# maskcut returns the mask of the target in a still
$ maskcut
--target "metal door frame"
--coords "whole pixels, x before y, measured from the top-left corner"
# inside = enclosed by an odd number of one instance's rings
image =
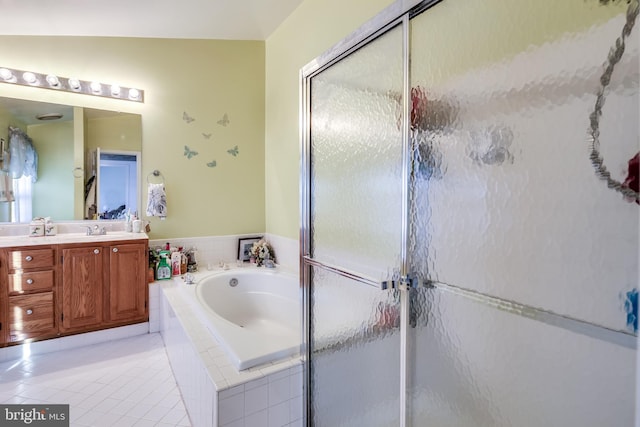
[[[409,18],[442,0],[397,0],[350,35],[302,68],[300,72],[300,96],[299,105],[301,153],[300,178],[301,212],[300,247],[300,274],[302,298],[302,313],[303,325],[301,351],[304,370],[303,375],[304,393],[303,412],[307,425],[310,425],[310,372],[309,368],[310,346],[310,267],[321,267],[339,275],[376,287],[380,287],[380,283],[349,271],[313,260],[310,256],[311,220],[310,216],[311,198],[311,154],[310,150],[311,134],[311,79],[334,64],[347,57],[397,26],[402,26],[403,54],[403,76],[402,155],[402,190],[401,258],[400,277],[407,277],[408,221],[410,150],[409,145],[410,80],[409,71]],[[406,426],[408,410],[406,396],[408,378],[407,373],[407,341],[408,301],[406,288],[401,285],[401,350],[400,373],[400,410],[401,426]]]

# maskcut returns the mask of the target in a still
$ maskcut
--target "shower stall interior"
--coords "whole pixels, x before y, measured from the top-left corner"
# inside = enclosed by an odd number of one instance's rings
[[[302,190],[301,271],[304,287],[307,424],[314,426],[630,426],[634,424],[636,393],[636,354],[639,236],[638,157],[639,80],[638,1],[591,0],[487,1],[461,0],[425,1],[411,6],[399,0],[340,44],[302,69]]]

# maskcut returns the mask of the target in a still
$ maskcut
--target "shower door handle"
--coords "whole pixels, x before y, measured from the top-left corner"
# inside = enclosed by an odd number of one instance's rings
[[[382,281],[380,285],[382,290],[394,289],[411,288],[416,288],[420,285],[420,280],[414,274],[410,274],[403,276],[401,276],[394,274],[392,278],[386,281]]]

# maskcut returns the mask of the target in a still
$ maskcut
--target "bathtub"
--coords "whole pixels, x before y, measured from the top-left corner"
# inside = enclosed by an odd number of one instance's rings
[[[253,267],[243,267],[200,275],[196,275],[196,282],[192,285],[182,285],[183,293],[199,318],[218,341],[237,370],[242,370],[287,358],[299,353],[301,340],[301,313],[298,277],[279,270]]]

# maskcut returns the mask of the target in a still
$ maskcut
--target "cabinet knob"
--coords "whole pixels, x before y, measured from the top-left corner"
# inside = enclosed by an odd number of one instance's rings
[[[94,248],[94,254],[99,254],[100,252],[100,250],[96,248],[95,250]]]
[[[34,280],[33,282],[33,279],[30,278],[26,280],[26,283],[30,285],[33,284]]]
[[[116,247],[115,247],[111,250],[115,253],[119,252],[118,251],[118,248]]]
[[[33,310],[31,309],[27,309],[26,312],[27,315],[29,315],[33,314]]]
[[[25,259],[28,263],[29,262],[33,260],[33,257],[29,255],[25,257]]]

